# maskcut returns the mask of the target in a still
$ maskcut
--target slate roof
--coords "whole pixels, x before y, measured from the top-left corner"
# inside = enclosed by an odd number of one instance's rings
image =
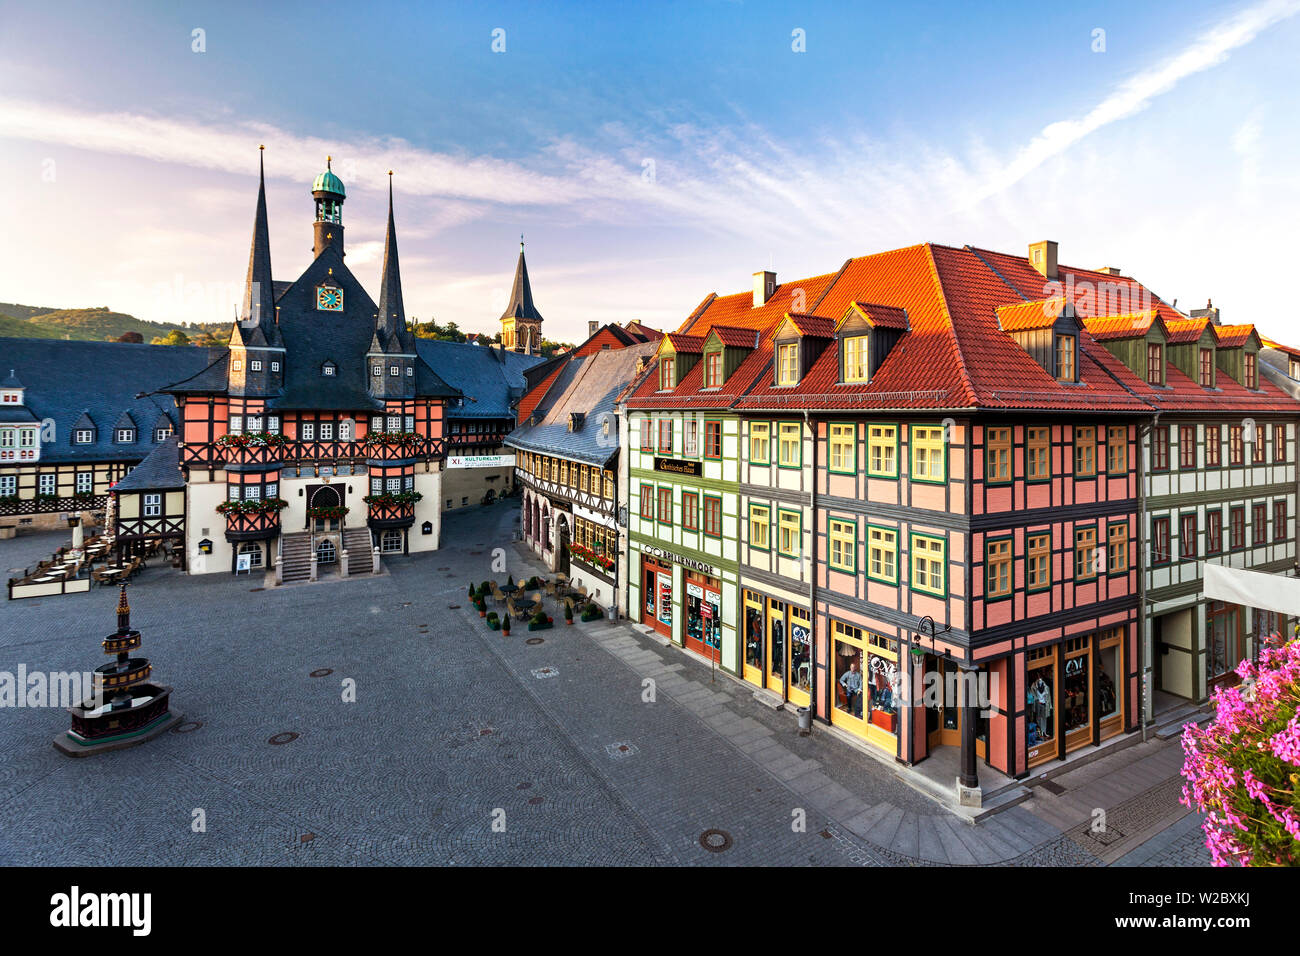
[[[506,445],[522,450],[541,452],[604,467],[618,451],[618,430],[614,406],[636,375],[638,359],[654,355],[657,343],[649,342],[617,350],[599,351],[583,357],[575,357],[565,364],[549,387],[535,412],[536,424],[528,425],[523,422],[504,440]],[[569,430],[570,415],[575,412],[583,414],[582,426],[574,431]],[[610,425],[608,435],[602,425],[607,419]]]
[[[160,443],[127,475],[110,487],[114,492],[131,491],[177,490],[186,487],[180,466],[179,440],[173,437]]]
[[[510,350],[436,340],[416,338],[416,353],[452,388],[464,395],[463,403],[451,402],[447,409],[447,419],[514,418],[513,405],[523,396],[526,385],[523,371],[547,360],[540,356],[531,356]]]
[[[16,369],[11,369],[9,374],[5,381],[0,384],[0,388],[13,389],[20,389],[25,387],[21,381],[17,376]]]
[[[172,382],[199,374],[210,362],[208,349],[179,346],[153,346],[126,343],[31,339],[0,339],[0,352],[28,384],[24,397],[25,405],[38,420],[53,419],[56,441],[41,446],[41,462],[140,461],[156,447],[152,431],[138,430],[135,443],[115,444],[113,427],[126,413],[136,422],[153,422],[161,411],[178,421],[175,404],[168,394],[150,394],[138,399],[137,393],[150,393]],[[73,445],[73,429],[92,426],[96,432],[93,444]]]
[[[28,409],[22,405],[8,404],[10,405],[0,405],[0,423],[10,424],[21,423],[32,423],[40,420]]]

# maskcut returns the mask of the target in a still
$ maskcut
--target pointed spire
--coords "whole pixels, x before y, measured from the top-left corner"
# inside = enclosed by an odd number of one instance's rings
[[[406,325],[400,278],[400,271],[393,206],[392,170],[389,174],[389,209],[379,298],[378,303],[377,329],[383,332],[380,338],[389,339],[394,335],[405,345],[407,337]]]
[[[259,188],[243,305],[240,317],[241,321],[255,324],[262,328],[269,341],[278,336],[275,321],[274,288],[272,277],[266,204],[263,156],[265,146],[259,146]]]
[[[543,318],[534,306],[525,258],[523,237],[521,233],[520,251],[510,298],[506,309],[501,318],[531,319],[540,322]]]

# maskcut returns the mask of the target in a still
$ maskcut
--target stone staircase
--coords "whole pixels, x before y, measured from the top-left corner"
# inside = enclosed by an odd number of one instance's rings
[[[374,560],[372,540],[370,530],[366,525],[358,527],[345,527],[343,533],[343,546],[348,554],[348,571],[349,575],[374,573]]]
[[[283,584],[309,580],[311,571],[311,534],[307,532],[281,533],[281,577]]]
[[[1185,703],[1155,716],[1155,736],[1162,740],[1181,735],[1184,727],[1187,723],[1205,724],[1214,716],[1209,706]]]

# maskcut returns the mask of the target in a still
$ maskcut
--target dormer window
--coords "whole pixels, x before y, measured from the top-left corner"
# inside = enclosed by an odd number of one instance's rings
[[[1201,348],[1199,351],[1199,384],[1203,387],[1208,388],[1212,388],[1214,384],[1214,369],[1213,350],[1209,348]]]
[[[1057,334],[1055,338],[1055,356],[1056,380],[1063,382],[1073,382],[1077,380],[1076,350],[1076,337],[1071,334]]]
[[[799,347],[797,342],[777,345],[777,370],[776,385],[794,385],[798,383],[799,377]]]
[[[843,345],[842,359],[843,365],[843,382],[869,382],[868,345],[868,335],[863,335],[846,336],[842,341]]]
[[[74,444],[92,444],[94,440],[94,431],[90,429],[79,429],[74,432]]]
[[[272,361],[270,364],[270,370],[273,372],[280,372],[280,363],[277,361]]]
[[[249,367],[250,371],[258,372],[262,370],[262,362],[259,360],[250,360]]]
[[[1248,352],[1244,356],[1244,383],[1247,388],[1254,389],[1258,389],[1258,373],[1256,361],[1256,355]]]
[[[723,356],[721,351],[714,351],[705,356],[705,387],[720,387],[723,380]]]
[[[169,427],[160,427],[155,429],[154,442],[164,442],[172,433],[172,429]]]
[[[414,367],[409,365],[406,369],[406,377],[413,377],[414,373]]]
[[[1292,379],[1300,380],[1300,359],[1295,358],[1291,358],[1289,364],[1289,374]]]
[[[399,376],[400,372],[400,367],[395,365],[389,367],[390,376],[395,377]]]
[[[136,433],[135,429],[129,428],[117,428],[115,434],[115,442],[119,444],[127,444],[134,443],[136,439]]]
[[[1147,350],[1147,383],[1154,386],[1164,386],[1164,347],[1158,343],[1149,343]]]
[[[238,359],[234,359],[232,362],[232,370],[237,372],[242,371],[243,367],[242,360]]]
[[[372,365],[372,375],[377,377],[382,375],[382,365]]]
[[[336,373],[336,367],[334,363],[330,362],[326,362],[322,367],[322,373],[324,376],[333,377]]]
[[[666,357],[660,360],[659,379],[659,390],[670,390],[675,386],[674,377],[674,359]]]

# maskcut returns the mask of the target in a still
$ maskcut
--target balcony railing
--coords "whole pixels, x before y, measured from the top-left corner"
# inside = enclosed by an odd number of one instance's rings
[[[228,541],[258,540],[273,537],[281,531],[280,515],[278,511],[241,513],[231,512],[226,514],[226,537]]]
[[[371,527],[382,528],[407,527],[415,521],[415,502],[404,503],[376,503],[368,505],[368,523]]]
[[[231,465],[279,463],[286,466],[296,466],[350,462],[361,464],[368,460],[392,460],[414,458],[419,460],[440,459],[446,456],[446,439],[419,438],[409,441],[367,443],[363,441],[290,441],[277,446],[252,446],[241,448],[228,448],[215,443],[185,443],[181,449],[183,465],[216,468]]]
[[[54,496],[39,496],[27,499],[8,497],[0,497],[0,516],[10,516],[94,510],[101,510],[106,507],[107,495],[89,495],[82,497],[68,496],[64,497]]]

